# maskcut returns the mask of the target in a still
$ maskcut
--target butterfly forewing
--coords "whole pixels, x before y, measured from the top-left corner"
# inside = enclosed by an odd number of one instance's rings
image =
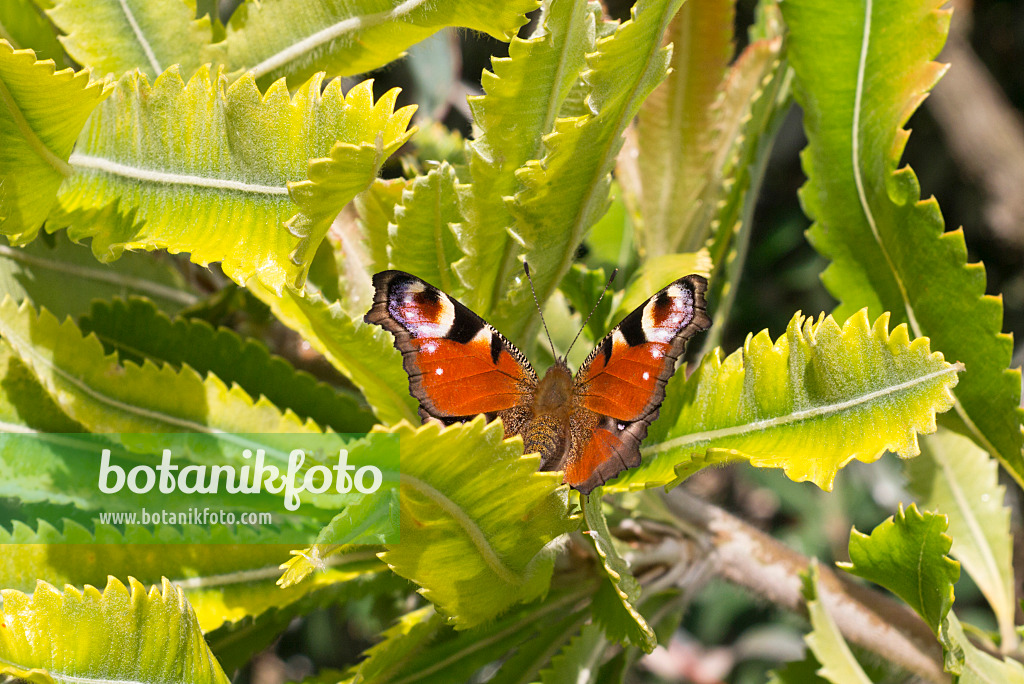
[[[496,414],[529,401],[532,390],[537,384],[536,374],[523,355],[493,328],[462,304],[419,278],[399,271],[385,271],[374,275],[375,294],[373,306],[364,318],[367,322],[380,325],[395,335],[396,346],[403,355],[403,363],[410,380],[410,392],[419,400],[424,417],[436,417],[447,423],[471,418],[478,414]]]

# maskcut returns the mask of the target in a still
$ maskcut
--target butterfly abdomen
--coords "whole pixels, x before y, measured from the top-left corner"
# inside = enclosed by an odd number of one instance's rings
[[[532,417],[523,427],[524,453],[536,452],[542,456],[541,469],[552,469],[557,467],[566,446],[571,404],[573,397],[573,378],[563,360],[551,367],[537,386],[532,405]]]

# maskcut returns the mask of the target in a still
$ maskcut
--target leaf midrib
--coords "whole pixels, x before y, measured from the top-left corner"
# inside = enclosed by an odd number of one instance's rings
[[[392,10],[359,17],[351,17],[331,25],[289,46],[265,59],[249,70],[257,79],[297,59],[324,44],[351,32],[372,28],[389,20],[399,18],[410,13],[422,5],[427,4],[431,0],[407,0]]]
[[[871,31],[874,0],[866,0],[861,48],[859,57],[852,122],[851,145],[852,168],[859,202],[874,239],[883,255],[902,298],[909,325],[916,338],[926,336],[922,327],[918,321],[905,284],[888,251],[881,237],[873,211],[867,199],[860,160],[860,117],[862,108]],[[974,422],[954,392],[954,410],[982,446],[991,453],[997,454],[1001,453]],[[1020,481],[1012,467],[1006,469]]]
[[[651,71],[654,58],[663,48],[661,40],[651,42],[652,49],[645,56],[644,65],[618,111],[614,131],[605,141],[600,157],[601,161],[597,166],[598,173],[591,180],[579,210],[573,219],[569,236],[570,249],[564,250],[553,272],[554,276],[547,279],[549,284],[541,286],[540,300],[546,302],[558,287],[562,276],[568,269],[575,257],[575,248],[589,226],[585,226],[583,222],[594,202],[598,187],[611,171],[604,170],[611,149],[620,141],[625,130],[633,116],[626,114],[632,110],[640,88]],[[663,37],[667,25],[675,13],[668,11],[672,0],[667,0],[664,7],[657,35]],[[533,331],[540,314],[539,310],[530,309],[523,326],[524,330]],[[592,122],[601,120],[601,114],[596,114],[589,120]],[[613,40],[623,28],[621,26],[608,40]]]
[[[18,131],[36,155],[63,177],[69,177],[73,171],[70,165],[53,152],[47,146],[38,136],[27,120],[4,82],[0,78],[0,102],[9,112]]]
[[[843,412],[901,392],[950,374],[955,374],[965,369],[962,363],[955,363],[945,368],[925,374],[897,384],[854,397],[838,403],[821,405],[783,415],[743,424],[686,435],[659,443],[642,449],[641,453],[646,455],[664,452],[691,445],[768,430],[803,421],[835,415]]]

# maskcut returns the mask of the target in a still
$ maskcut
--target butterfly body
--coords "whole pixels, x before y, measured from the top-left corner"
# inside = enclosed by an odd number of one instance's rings
[[[489,419],[502,418],[506,437],[521,435],[525,453],[540,453],[542,470],[564,470],[566,482],[585,494],[629,467],[640,465],[639,446],[664,397],[664,387],[689,336],[710,326],[703,299],[707,284],[703,277],[691,274],[668,285],[631,313],[600,342],[574,377],[564,360],[559,358],[540,380],[523,354],[486,322],[456,300],[413,275],[398,271],[385,271],[374,275],[374,303],[364,319],[392,331],[410,381],[410,393],[420,401],[420,413],[424,420],[435,418],[446,424],[466,421],[481,413]]]

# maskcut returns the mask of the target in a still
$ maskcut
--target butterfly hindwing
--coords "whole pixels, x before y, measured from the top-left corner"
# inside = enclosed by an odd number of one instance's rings
[[[590,423],[594,426],[583,435],[587,438],[576,446],[562,464],[566,482],[585,493],[613,478],[621,471],[640,464],[639,447],[665,396],[665,385],[674,372],[676,363],[691,336],[710,327],[705,300],[707,281],[699,275],[688,275],[669,284],[624,318],[594,349],[576,375],[574,389],[577,405],[577,421]]]
[[[383,271],[373,277],[375,292],[373,306],[363,319],[367,322],[380,325],[394,334],[396,348],[402,353],[404,366],[410,380],[410,392],[420,403],[420,415],[437,418],[448,424],[469,419],[478,414],[490,414],[489,418],[529,403],[537,383],[536,374],[524,356],[491,326],[461,303],[419,278],[400,271]]]

